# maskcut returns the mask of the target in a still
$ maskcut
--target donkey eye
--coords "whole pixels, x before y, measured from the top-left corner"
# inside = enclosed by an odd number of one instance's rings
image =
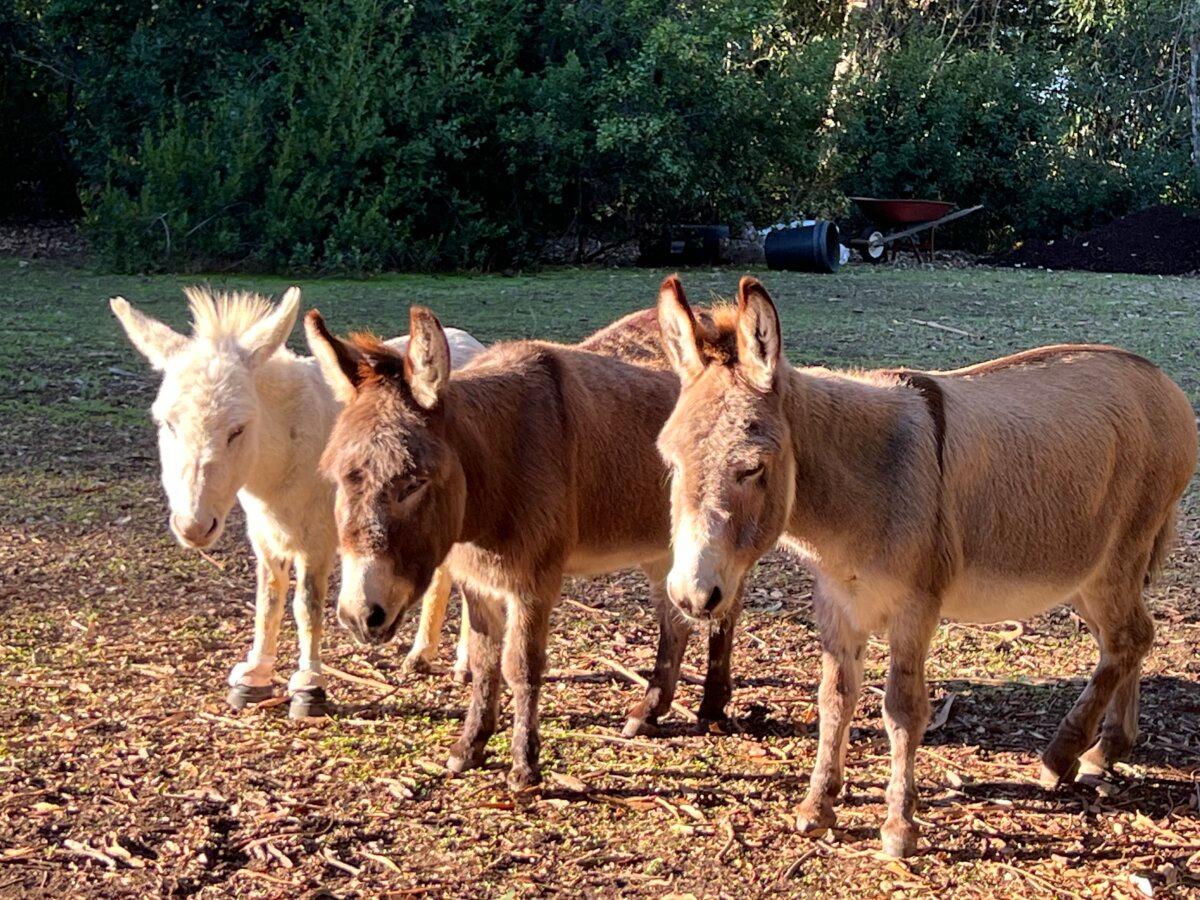
[[[244,433],[246,425],[235,427],[230,433],[226,443],[231,444]]]
[[[411,496],[427,484],[427,479],[416,479],[401,486],[397,493],[397,499],[401,501]]]
[[[365,478],[361,469],[356,468],[350,470],[345,474],[344,479],[347,483],[354,485],[358,485],[362,483]]]
[[[764,473],[764,465],[761,464],[751,469],[739,472],[736,479],[741,483],[747,483],[757,479]]]

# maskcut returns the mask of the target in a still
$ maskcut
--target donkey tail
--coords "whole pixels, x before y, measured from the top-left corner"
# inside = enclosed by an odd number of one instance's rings
[[[1165,522],[1156,535],[1154,541],[1145,577],[1145,584],[1148,588],[1160,573],[1177,539],[1177,524],[1178,512],[1177,505],[1173,505]]]

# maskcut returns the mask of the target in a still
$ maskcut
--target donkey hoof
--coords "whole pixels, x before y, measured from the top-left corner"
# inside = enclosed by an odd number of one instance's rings
[[[1066,784],[1072,782],[1079,769],[1079,760],[1073,758],[1066,762],[1061,762],[1043,756],[1039,777],[1039,782],[1045,790],[1053,791]]]
[[[798,809],[796,823],[798,832],[806,836],[816,838],[823,836],[836,822],[836,814],[831,809],[804,801]]]
[[[540,783],[542,779],[539,771],[534,767],[522,767],[514,766],[508,774],[506,781],[509,790],[513,792],[519,792],[532,787]]]
[[[656,736],[659,732],[659,728],[656,722],[651,719],[645,719],[631,715],[627,720],[622,730],[621,736],[627,739],[631,739],[638,736],[646,736],[651,737]]]
[[[914,855],[917,851],[919,829],[911,823],[902,821],[896,823],[886,822],[881,830],[882,849],[885,854],[894,858],[904,858]]]
[[[446,763],[446,768],[452,773],[457,775],[482,765],[485,757],[485,748],[481,746],[474,746],[466,748],[455,746],[451,751]]]
[[[236,684],[229,690],[227,697],[227,702],[232,709],[240,710],[271,699],[275,693],[272,685],[254,685]]]
[[[419,654],[409,654],[404,660],[401,666],[403,672],[416,674],[427,675],[432,673],[433,669],[432,664]]]
[[[469,684],[472,680],[472,676],[469,669],[455,667],[452,672],[452,680],[456,683],[463,685]]]
[[[329,711],[328,700],[325,690],[321,686],[309,689],[297,691],[292,694],[289,709],[289,718],[298,719],[312,717],[325,717]]]

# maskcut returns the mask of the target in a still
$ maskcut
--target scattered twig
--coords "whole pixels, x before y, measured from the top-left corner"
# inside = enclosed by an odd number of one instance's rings
[[[910,322],[923,326],[972,338],[977,338],[982,336],[958,328],[933,321],[914,318],[910,318]]]
[[[332,866],[348,873],[353,877],[357,877],[361,872],[361,868],[351,865],[340,860],[333,855],[332,850],[326,848],[322,854],[324,859]]]
[[[648,680],[614,660],[603,657],[597,657],[598,661],[606,665],[615,672],[633,683],[638,685],[645,689],[649,688]],[[676,700],[671,703],[672,709],[690,723],[695,724],[699,722],[699,717]]]
[[[322,668],[323,672],[335,678],[362,686],[369,687],[389,695],[397,690],[396,686],[385,682],[345,672],[323,663]]]

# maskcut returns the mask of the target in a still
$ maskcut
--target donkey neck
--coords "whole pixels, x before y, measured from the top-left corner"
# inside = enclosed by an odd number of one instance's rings
[[[907,481],[906,469],[925,464],[926,458],[919,450],[921,421],[914,419],[914,396],[893,384],[873,382],[821,369],[789,370],[788,392],[783,404],[789,424],[796,468],[793,504],[787,531],[789,537],[819,546],[825,539],[859,532],[864,518],[871,516],[893,485]]]
[[[309,488],[314,480],[319,458],[332,427],[336,401],[310,360],[297,357],[283,350],[269,360],[255,373],[254,384],[260,413],[258,450],[253,464],[246,474],[243,490],[264,502],[290,490]]]
[[[522,510],[529,508],[546,489],[547,455],[561,449],[564,432],[559,414],[561,397],[540,374],[537,359],[523,359],[511,368],[497,368],[484,372],[475,370],[463,377],[452,377],[445,402],[444,436],[457,455],[466,483],[466,502],[460,541],[493,545],[517,538]]]

